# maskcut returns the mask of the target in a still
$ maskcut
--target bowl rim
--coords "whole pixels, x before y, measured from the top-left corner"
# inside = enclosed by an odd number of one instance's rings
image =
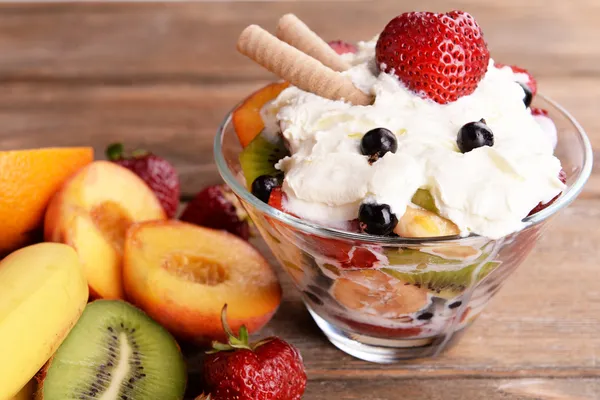
[[[241,184],[229,168],[222,151],[222,144],[225,131],[231,122],[233,113],[243,100],[228,112],[217,130],[213,145],[213,152],[218,171],[225,182],[241,199],[259,211],[288,225],[295,229],[311,234],[329,238],[357,241],[369,244],[390,245],[410,245],[451,241],[482,237],[482,236],[474,233],[464,236],[459,235],[419,238],[390,237],[350,232],[325,226],[287,214],[270,206],[253,195],[245,186]],[[537,213],[524,219],[521,229],[506,236],[508,236],[541,223],[571,204],[580,193],[591,174],[593,162],[593,150],[588,137],[583,128],[575,118],[563,107],[548,97],[538,93],[536,96],[542,99],[564,116],[574,127],[579,135],[579,142],[583,149],[583,162],[580,173],[575,181],[554,203]]]

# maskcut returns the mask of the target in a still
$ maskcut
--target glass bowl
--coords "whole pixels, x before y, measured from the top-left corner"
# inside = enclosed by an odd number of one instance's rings
[[[238,197],[281,266],[291,277],[313,319],[332,344],[352,356],[372,362],[389,363],[412,358],[435,356],[448,347],[481,313],[489,301],[527,256],[539,238],[548,219],[570,204],[581,191],[592,170],[592,149],[584,130],[564,109],[549,99],[537,94],[534,106],[546,109],[557,127],[558,141],[555,153],[561,161],[567,177],[567,187],[559,199],[542,211],[524,220],[525,226],[522,230],[496,240],[476,235],[419,239],[384,237],[342,231],[318,225],[282,212],[264,203],[248,191],[238,159],[242,150],[228,114],[217,132],[214,144],[214,154],[219,172]]]

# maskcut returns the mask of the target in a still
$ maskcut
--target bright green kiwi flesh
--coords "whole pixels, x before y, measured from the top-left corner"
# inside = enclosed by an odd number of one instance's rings
[[[77,399],[90,400],[94,399],[109,400],[183,400],[187,377],[184,360],[173,337],[163,328],[138,309],[122,301],[116,300],[97,300],[87,306],[78,322],[50,361],[40,389],[42,400],[73,400]]]
[[[493,261],[486,262],[474,277],[474,272],[487,255],[483,253],[479,259],[461,269],[428,271],[419,268],[419,266],[436,265],[445,265],[449,266],[460,263],[460,261],[454,260],[450,260],[413,249],[403,249],[403,252],[394,252],[387,254],[390,265],[417,265],[414,270],[400,270],[392,268],[383,268],[382,271],[404,282],[427,290],[436,296],[444,298],[453,298],[462,293],[471,286],[474,280],[475,283],[480,281],[492,272],[501,263]]]
[[[274,164],[289,154],[283,143],[283,139],[275,142],[269,140],[260,134],[242,151],[239,157],[241,167],[247,183],[247,187],[250,188],[253,182],[258,176],[265,175],[270,175],[282,178],[282,172],[274,168]]]

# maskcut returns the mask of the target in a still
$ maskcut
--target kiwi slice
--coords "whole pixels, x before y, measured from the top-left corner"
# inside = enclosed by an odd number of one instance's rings
[[[449,259],[423,252],[417,249],[403,248],[396,251],[386,251],[385,255],[388,259],[389,265],[411,265],[434,264],[450,265],[463,263],[462,261]]]
[[[458,270],[446,271],[424,271],[416,269],[412,271],[401,271],[390,268],[383,268],[382,271],[404,282],[427,290],[436,296],[451,299],[462,293],[471,285],[473,278],[473,274],[479,263],[475,263]],[[475,282],[478,282],[491,273],[501,263],[493,261],[484,264],[475,277]]]
[[[438,210],[435,204],[435,201],[430,191],[425,189],[418,189],[413,196],[411,201],[412,203],[421,207],[426,210],[436,213],[438,213]]]
[[[78,322],[47,365],[45,374],[40,388],[41,398],[47,400],[101,399],[106,400],[183,400],[187,377],[184,360],[176,342],[169,333],[140,310],[122,301],[116,300],[97,300],[87,306]]]
[[[263,134],[259,134],[242,152],[239,157],[242,170],[246,179],[247,185],[250,188],[253,182],[258,176],[267,175],[282,177],[282,172],[273,167],[278,161],[289,154],[281,139],[276,142],[271,141],[264,137]]]

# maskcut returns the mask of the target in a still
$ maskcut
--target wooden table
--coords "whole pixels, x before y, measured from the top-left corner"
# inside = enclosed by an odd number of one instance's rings
[[[129,4],[4,4],[0,6],[0,108],[1,146],[5,149],[60,145],[94,145],[100,158],[105,144],[122,139],[133,146],[143,146],[174,161],[182,175],[184,192],[190,195],[206,184],[219,182],[211,154],[212,136],[222,117],[238,100],[273,77],[234,51],[234,41],[243,27],[254,22],[272,30],[278,17],[286,12],[295,12],[326,39],[344,38],[351,41],[373,37],[397,13],[423,7],[419,0],[367,2],[220,2]],[[451,400],[542,399],[581,400],[600,399],[600,267],[598,263],[600,236],[600,171],[596,168],[581,198],[556,218],[533,254],[515,274],[457,346],[439,358],[383,366],[352,359],[328,344],[311,320],[287,278],[282,275],[286,293],[281,309],[264,333],[275,333],[296,344],[304,354],[309,380],[305,399],[436,399]],[[528,67],[538,79],[541,91],[565,105],[584,125],[596,149],[600,148],[600,22],[600,3],[596,0],[502,0],[488,1],[464,0],[455,2],[455,7],[472,12],[481,24],[495,59]],[[447,11],[445,0],[428,1],[431,11]]]

